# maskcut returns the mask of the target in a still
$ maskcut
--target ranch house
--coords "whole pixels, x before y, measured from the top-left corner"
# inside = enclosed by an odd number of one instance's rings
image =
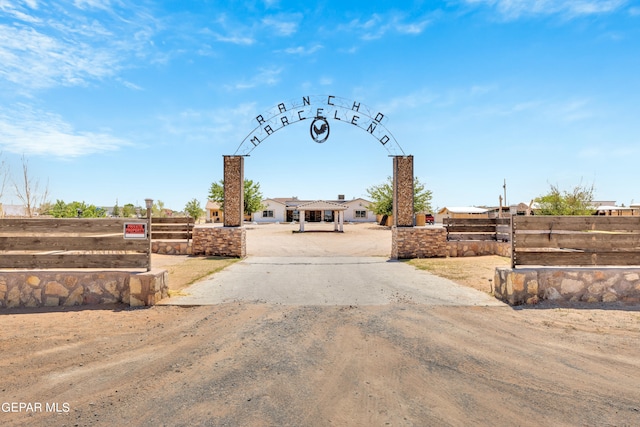
[[[343,221],[348,222],[374,222],[376,218],[375,214],[367,208],[371,201],[360,198],[349,200],[345,200],[344,196],[340,195],[337,200],[301,200],[296,197],[288,198],[269,198],[262,201],[263,206],[263,210],[256,212],[252,215],[252,221],[259,223],[292,222],[300,222],[300,213],[304,212],[304,222],[333,222],[338,219],[336,215],[343,215]]]

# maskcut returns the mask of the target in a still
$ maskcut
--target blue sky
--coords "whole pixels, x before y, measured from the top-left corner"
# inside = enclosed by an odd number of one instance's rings
[[[414,155],[415,175],[433,191],[433,207],[497,205],[506,178],[508,203],[525,202],[548,191],[551,183],[565,189],[594,184],[596,199],[640,203],[640,3],[629,0],[465,0],[389,2],[275,1],[128,2],[115,0],[27,1],[0,0],[0,149],[14,179],[19,180],[24,155],[31,178],[49,189],[49,200],[79,201],[106,206],[128,203],[143,204],[146,197],[162,200],[167,207],[180,211],[194,197],[204,205],[210,184],[222,178],[223,155],[231,155],[256,126],[256,117],[281,103],[298,102],[305,96],[335,97],[357,102],[385,115],[384,124],[405,153]],[[245,160],[245,177],[258,181],[266,198],[296,196],[308,199],[332,199],[343,193],[349,198],[366,196],[366,187],[383,182],[393,171],[386,147],[363,129],[330,119],[330,137],[322,145],[312,141],[308,119],[269,135]],[[2,203],[19,203],[11,184],[5,187]]]

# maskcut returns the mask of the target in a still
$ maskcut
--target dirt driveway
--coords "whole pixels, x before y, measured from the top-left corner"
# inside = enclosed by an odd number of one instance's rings
[[[581,308],[542,306],[536,308],[433,306],[400,299],[390,304],[359,306],[293,305],[237,302],[201,307],[158,307],[132,310],[122,307],[5,311],[0,314],[0,425],[59,426],[111,425],[312,426],[545,425],[564,426],[640,425],[640,307],[615,305]],[[317,233],[312,239],[336,237],[333,233]],[[293,239],[286,250],[293,250]]]
[[[306,223],[304,233],[298,233],[299,226],[292,224],[253,224],[247,226],[247,256],[286,257],[301,257],[308,256],[323,257],[346,256],[377,256],[389,258],[391,251],[391,230],[387,227],[381,227],[372,223],[350,224],[344,224],[344,233],[333,232],[333,223]]]

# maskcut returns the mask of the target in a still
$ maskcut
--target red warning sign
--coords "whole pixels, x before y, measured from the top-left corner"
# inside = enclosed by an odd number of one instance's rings
[[[147,239],[147,223],[124,223],[124,239]]]

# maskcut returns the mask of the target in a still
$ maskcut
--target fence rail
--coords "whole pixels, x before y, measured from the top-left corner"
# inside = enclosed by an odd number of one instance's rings
[[[470,240],[479,240],[508,241],[510,238],[510,218],[443,218],[443,224],[447,232],[447,240],[451,241]]]
[[[516,216],[513,223],[512,240],[512,267],[527,265],[558,266],[618,266],[640,265],[640,217],[574,216]]]
[[[0,268],[40,269],[63,268],[150,268],[150,243],[148,229],[146,238],[124,239],[124,223],[136,223],[147,224],[147,220],[110,219],[40,219],[0,219]]]
[[[189,217],[156,218],[152,216],[152,240],[191,240],[193,231],[194,219]]]

